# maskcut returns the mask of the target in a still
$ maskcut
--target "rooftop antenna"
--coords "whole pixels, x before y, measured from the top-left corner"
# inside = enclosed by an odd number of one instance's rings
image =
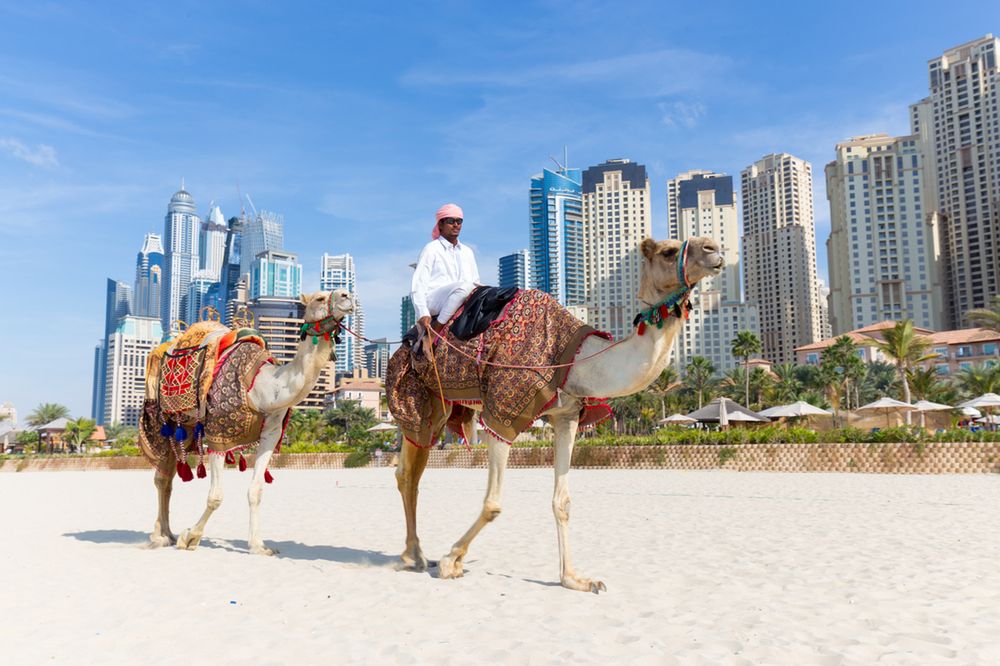
[[[182,177],[181,182],[181,186],[180,188],[182,191],[185,190],[185,182],[184,177]]]
[[[560,172],[565,172],[568,168],[568,147],[564,146],[564,158],[562,164],[554,157],[550,155],[550,159],[555,163],[558,168]]]

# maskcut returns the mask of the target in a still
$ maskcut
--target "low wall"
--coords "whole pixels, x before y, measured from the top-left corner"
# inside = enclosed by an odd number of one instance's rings
[[[963,443],[889,444],[753,444],[734,446],[712,445],[664,445],[660,446],[578,447],[574,450],[573,467],[584,468],[667,469],[727,469],[739,471],[896,473],[907,474],[974,473],[1000,473],[1000,442],[967,442]],[[0,468],[2,472],[30,471],[148,469],[147,461],[138,457],[30,457],[4,460]],[[345,467],[346,453],[317,453],[313,454],[278,454],[270,465],[276,469],[325,469]],[[484,468],[488,465],[486,449],[431,450],[428,467]],[[550,467],[553,463],[553,448],[514,448],[510,452],[508,467]],[[373,457],[368,466],[395,466],[398,454],[384,454],[379,462]]]

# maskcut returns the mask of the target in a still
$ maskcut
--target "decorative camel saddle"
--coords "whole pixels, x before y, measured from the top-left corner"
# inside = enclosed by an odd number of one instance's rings
[[[408,339],[389,361],[386,377],[386,390],[389,409],[398,423],[407,431],[418,434],[418,441],[411,443],[424,448],[432,445],[440,433],[431,432],[434,410],[440,413],[442,400],[448,405],[472,406],[481,411],[480,424],[498,438],[510,443],[550,406],[567,377],[570,366],[584,340],[591,335],[607,336],[575,318],[546,292],[522,290],[509,300],[497,318],[478,336],[465,340],[456,337],[452,325],[461,315],[461,310],[441,332],[444,339],[436,343],[433,361],[416,352],[416,347]],[[608,417],[611,411],[602,400],[587,400],[580,425],[592,425]],[[448,424],[451,428],[457,419],[451,419]]]
[[[261,367],[274,362],[258,332],[248,328],[231,329],[216,321],[200,321],[178,336],[163,343],[149,355],[146,371],[146,395],[140,420],[139,441],[142,452],[161,475],[172,475],[176,471],[183,481],[190,481],[194,476],[187,462],[187,455],[194,454],[198,457],[197,476],[205,478],[204,456],[209,453],[225,454],[227,463],[236,463],[234,451],[239,450],[240,471],[247,469],[243,451],[257,447],[265,416],[253,408],[247,396]]]

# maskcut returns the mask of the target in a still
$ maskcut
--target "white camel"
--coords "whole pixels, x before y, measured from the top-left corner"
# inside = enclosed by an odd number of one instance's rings
[[[250,407],[263,415],[264,419],[248,492],[250,520],[249,527],[249,551],[255,554],[272,555],[278,552],[265,546],[259,531],[259,510],[266,470],[282,433],[286,412],[305,398],[314,387],[322,370],[331,357],[333,341],[321,335],[305,335],[299,343],[294,359],[283,365],[266,364],[261,367],[248,394]],[[169,522],[169,506],[174,474],[157,471],[154,482],[158,493],[158,516],[151,535],[150,544],[154,547],[176,544],[178,548],[192,550],[198,546],[209,518],[221,504],[223,497],[221,478],[224,467],[224,455],[207,455],[210,484],[206,508],[197,523],[176,537],[171,533]],[[323,330],[334,328],[354,309],[354,300],[348,291],[338,289],[331,292],[318,292],[300,298],[305,305],[305,322]]]
[[[684,322],[684,318],[668,317],[661,327],[639,324],[640,329],[612,348],[612,343],[597,336],[587,337],[553,406],[544,414],[554,428],[555,482],[552,506],[557,526],[560,562],[560,582],[565,587],[576,590],[597,592],[606,588],[603,582],[578,575],[572,564],[568,536],[570,501],[567,478],[584,397],[614,397],[630,395],[649,386],[666,366],[672,344]],[[720,273],[725,262],[718,244],[710,238],[691,238],[686,245],[674,240],[660,241],[646,239],[641,243],[642,267],[638,298],[651,313],[665,303],[672,304],[700,279]],[[500,514],[503,476],[508,460],[509,445],[482,431],[488,448],[488,484],[482,508],[474,523],[439,562],[440,578],[456,578],[463,575],[463,560],[472,541],[484,526]],[[429,564],[423,554],[416,530],[416,511],[419,482],[430,451],[413,445],[410,441],[418,441],[415,433],[405,433],[406,438],[396,471],[397,484],[402,496],[407,527],[406,548],[401,558],[405,566],[425,571]],[[442,427],[447,415],[438,413],[433,420],[436,431]]]

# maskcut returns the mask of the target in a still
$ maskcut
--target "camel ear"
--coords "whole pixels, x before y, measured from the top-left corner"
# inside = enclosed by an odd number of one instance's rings
[[[653,238],[647,238],[642,241],[640,248],[642,253],[646,258],[651,260],[656,253],[658,243]]]
[[[302,304],[308,304],[308,299],[305,294],[301,293],[299,297]]]

